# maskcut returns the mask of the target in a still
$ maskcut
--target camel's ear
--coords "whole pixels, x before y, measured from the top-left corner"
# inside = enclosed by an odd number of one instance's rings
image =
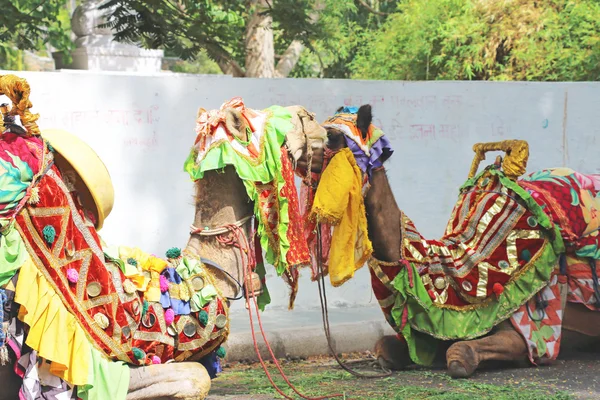
[[[241,113],[238,109],[229,108],[224,110],[226,115],[225,122],[226,129],[232,134],[238,138],[244,140],[246,140],[245,124]]]
[[[372,109],[370,104],[366,104],[361,106],[358,110],[357,115],[357,120],[356,124],[362,135],[363,139],[367,138],[366,137],[373,118],[372,115]]]

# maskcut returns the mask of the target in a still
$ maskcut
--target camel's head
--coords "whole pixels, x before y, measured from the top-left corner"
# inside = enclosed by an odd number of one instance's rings
[[[297,162],[308,151],[322,148],[326,139],[326,131],[317,121],[314,115],[301,106],[281,107],[275,106],[260,111],[246,108],[241,98],[235,98],[221,106],[220,110],[199,110],[196,129],[198,134],[192,151],[185,167],[195,181],[196,188],[195,205],[195,216],[188,244],[187,251],[205,259],[205,264],[214,272],[223,294],[230,298],[235,296],[239,288],[235,280],[242,284],[244,260],[241,252],[233,245],[224,243],[230,235],[224,227],[234,225],[241,229],[236,233],[244,235],[250,246],[261,246],[254,242],[252,216],[270,226],[258,226],[258,234],[264,245],[268,243],[271,253],[267,250],[267,258],[278,259],[282,247],[278,245],[277,230],[278,222],[266,218],[277,215],[279,203],[277,199],[282,196],[282,168],[291,177]],[[206,260],[212,261],[216,266]]]
[[[370,173],[372,169],[380,166],[394,153],[382,131],[372,124],[373,116],[371,107],[368,103],[359,107],[349,107],[343,106],[337,109],[336,113],[322,124],[327,132],[326,147],[313,151],[311,161],[304,155],[298,160],[298,169],[307,169],[310,163],[312,172],[317,173],[322,172],[326,151],[334,153],[346,147],[350,147],[359,165],[365,173]]]

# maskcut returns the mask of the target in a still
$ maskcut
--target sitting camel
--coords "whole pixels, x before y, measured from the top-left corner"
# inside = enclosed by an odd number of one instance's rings
[[[449,374],[454,378],[470,377],[482,362],[494,360],[521,360],[527,358],[534,364],[546,363],[557,358],[563,333],[568,343],[586,337],[596,343],[600,335],[600,296],[598,274],[600,267],[600,176],[581,174],[566,168],[547,169],[524,176],[528,152],[527,142],[510,141],[474,146],[476,156],[469,179],[460,189],[460,194],[444,236],[438,240],[429,240],[422,237],[412,222],[398,207],[382,164],[391,156],[392,150],[381,131],[372,125],[371,106],[365,105],[358,109],[343,107],[323,124],[329,134],[326,147],[315,151],[310,161],[303,157],[298,164],[299,168],[322,174],[317,196],[322,186],[338,182],[334,172],[327,177],[329,167],[341,152],[351,152],[362,172],[368,179],[368,190],[364,199],[373,256],[368,263],[374,293],[387,321],[398,335],[384,337],[374,346],[380,365],[392,369],[401,369],[412,362],[430,366],[439,350],[445,350]],[[477,167],[487,150],[503,150],[507,155],[475,176]]]
[[[186,249],[170,248],[164,260],[134,248],[106,246],[97,234],[113,205],[112,183],[104,165],[86,143],[63,131],[49,130],[40,133],[29,99],[30,88],[26,81],[12,75],[0,76],[0,93],[10,97],[14,107],[2,106],[4,117],[0,124],[0,221],[1,227],[0,298],[3,326],[0,337],[0,380],[5,383],[0,399],[66,398],[99,399],[203,399],[209,392],[211,379],[219,370],[219,359],[225,357],[224,343],[229,332],[228,302],[257,292],[261,305],[266,305],[268,293],[263,287],[264,273],[247,270],[248,256],[267,251],[267,259],[279,269],[293,289],[297,286],[297,267],[306,261],[307,250],[294,245],[289,219],[295,210],[292,166],[306,148],[322,146],[326,132],[303,107],[272,107],[265,111],[246,110],[241,101],[226,102],[218,112],[199,112],[196,141],[185,167],[195,181],[198,193],[194,222]],[[237,192],[228,189],[244,189],[257,196],[255,207]],[[259,243],[248,243],[252,229],[258,230]],[[251,224],[254,211],[257,215],[256,225]]]

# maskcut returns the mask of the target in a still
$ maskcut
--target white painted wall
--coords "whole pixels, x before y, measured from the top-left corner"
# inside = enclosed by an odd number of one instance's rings
[[[243,96],[248,107],[263,108],[272,105],[302,104],[323,120],[341,105],[360,105],[367,102],[373,105],[376,124],[386,132],[396,151],[388,166],[390,179],[399,204],[427,237],[439,237],[442,233],[457,195],[457,189],[466,179],[473,154],[471,148],[474,143],[514,138],[529,140],[531,155],[528,170],[567,165],[586,173],[600,173],[600,127],[597,118],[600,114],[600,83],[413,82],[279,79],[266,80],[208,76],[163,74],[141,76],[122,73],[93,73],[84,71],[56,72],[17,72],[31,83],[34,112],[41,113],[40,128],[63,128],[81,137],[93,147],[104,161],[113,179],[116,195],[114,208],[101,233],[107,243],[137,246],[161,256],[168,247],[185,245],[192,216],[192,185],[182,166],[195,137],[194,124],[197,107],[218,108],[222,102],[234,96]],[[328,290],[331,307],[377,305],[371,293],[367,269],[362,269],[354,279],[340,288]],[[307,271],[301,281],[297,309],[319,308],[317,287],[310,282]],[[272,308],[286,308],[287,293],[282,281],[272,277],[268,281],[273,299]]]

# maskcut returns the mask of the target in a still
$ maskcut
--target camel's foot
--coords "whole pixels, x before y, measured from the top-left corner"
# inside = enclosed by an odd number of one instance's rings
[[[206,370],[200,363],[194,362],[184,362],[180,363],[172,363],[132,368],[127,400],[200,400],[205,398],[208,394],[211,384],[211,380]]]
[[[447,350],[447,363],[449,375],[453,378],[468,378],[474,373],[478,366],[480,361],[477,352],[470,346],[468,342],[456,342]]]
[[[502,329],[489,336],[479,339],[454,343],[448,350],[446,354],[447,360],[448,371],[451,377],[456,378],[466,378],[471,376],[482,362],[486,361],[519,361],[525,359],[527,352],[527,347],[525,341],[517,332],[512,329]]]
[[[405,341],[399,339],[395,336],[384,336],[376,343],[374,352],[379,364],[384,368],[392,370],[399,370],[408,366],[411,362],[407,345]]]

